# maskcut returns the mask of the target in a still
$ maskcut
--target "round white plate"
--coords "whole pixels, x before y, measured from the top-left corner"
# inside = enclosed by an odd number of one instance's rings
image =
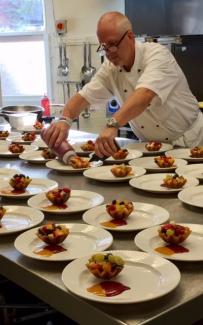
[[[26,161],[31,163],[38,164],[47,163],[45,162],[49,161],[53,159],[45,159],[42,155],[42,150],[37,150],[39,151],[26,152],[22,152],[24,153],[20,154],[19,158]]]
[[[0,196],[10,198],[27,198],[34,195],[56,188],[58,185],[59,184],[55,181],[49,179],[33,178],[32,177],[32,181],[30,183],[27,187],[24,193],[18,193],[20,194],[9,192],[13,189],[12,188],[9,184],[9,180],[7,180],[1,181],[0,186]],[[39,207],[34,207],[37,208]]]
[[[39,137],[40,138],[35,139],[33,142],[34,145],[38,146],[39,149],[43,149],[48,147],[46,143]]]
[[[19,131],[27,133],[28,132],[35,132],[36,134],[40,134],[42,130],[43,129],[37,129],[33,126],[24,126],[20,128],[18,128]]]
[[[174,171],[177,167],[181,167],[186,165],[187,163],[188,162],[182,159],[175,159],[174,166],[170,167],[165,167],[163,168],[158,166],[154,161],[154,157],[141,157],[143,158],[134,159],[129,162],[129,165],[139,167],[141,166],[142,167],[149,171],[157,172]]]
[[[6,139],[10,136],[20,136],[20,133],[18,132],[9,132],[9,133],[8,137],[4,138],[6,137],[0,137],[0,140],[8,140]]]
[[[203,185],[200,185],[200,186],[189,188],[187,188],[178,193],[178,198],[183,202],[190,205],[198,207],[203,208]]]
[[[187,177],[187,181],[185,185],[181,188],[168,188],[164,186],[160,185],[163,183],[163,179],[168,175],[176,175],[174,174],[158,173],[160,174],[150,174],[142,176],[138,178],[134,178],[130,180],[129,184],[133,187],[139,189],[150,192],[159,193],[165,193],[163,194],[170,193],[174,193],[178,192],[187,187],[195,186],[199,184],[199,182],[196,178],[189,176]]]
[[[4,235],[17,232],[31,228],[38,225],[39,224],[44,220],[44,215],[41,211],[25,206],[13,206],[11,205],[7,206],[3,205],[3,206],[6,210],[6,212],[1,221],[0,234],[0,235]]]
[[[152,254],[156,254],[171,260],[186,261],[203,261],[203,225],[193,224],[180,224],[188,227],[193,231],[190,235],[181,245],[190,250],[189,252],[183,253],[176,253],[172,255],[166,255],[156,252],[155,248],[167,245],[158,235],[158,227],[154,227],[146,229],[140,232],[136,235],[134,240],[137,247],[146,252]]]
[[[105,161],[105,163],[109,163],[113,164],[120,163],[125,163],[133,159],[135,159],[141,157],[143,155],[141,151],[130,149],[128,149],[128,153],[129,152],[125,159],[114,159],[112,156],[107,158]]]
[[[62,162],[56,159],[52,160],[51,160],[46,163],[46,166],[51,169],[55,170],[61,173],[77,173],[82,172],[91,167],[83,168],[74,168],[70,165],[66,165]],[[87,158],[85,159],[89,160],[89,158]],[[86,157],[82,157],[84,158]]]
[[[187,177],[188,175],[191,176],[192,176],[201,180],[203,180],[203,163],[201,164],[193,164],[186,166],[182,166],[176,169],[176,173],[179,175],[183,175]]]
[[[19,135],[21,136],[9,136],[7,139],[8,142],[14,143],[25,144],[31,144],[31,143],[35,144],[32,142],[36,141],[37,137],[38,139],[39,137],[38,135],[35,140],[31,141],[26,141],[22,139],[22,136],[24,135]]]
[[[100,181],[109,182],[121,182],[129,180],[132,178],[140,176],[145,174],[146,172],[146,170],[144,168],[140,167],[136,167],[132,166],[132,175],[129,175],[125,177],[117,177],[112,174],[111,170],[112,166],[100,166],[102,167],[97,167],[88,169],[83,172],[83,175],[87,177],[88,178]]]
[[[131,149],[135,149],[142,152],[144,156],[145,155],[159,155],[159,154],[172,149],[174,147],[170,144],[166,143],[162,143],[162,148],[161,146],[160,150],[156,151],[148,151],[145,147],[145,145],[149,142],[142,142],[138,143],[131,143],[127,145],[127,148]]]
[[[51,203],[46,197],[45,193],[41,193],[35,196],[34,196],[28,200],[28,205],[32,207],[37,208],[43,211],[55,214],[65,214],[78,212],[87,210],[103,203],[104,199],[103,196],[97,193],[88,191],[75,190],[71,190],[71,194],[69,199],[67,202],[67,208],[63,209],[57,208],[59,209],[49,209],[49,206],[53,205]]]
[[[14,153],[10,152],[8,148],[9,146],[9,144],[5,142],[5,144],[0,144],[0,157],[17,157],[21,154],[19,153]],[[30,152],[34,150],[37,150],[38,148],[37,146],[31,145],[23,145],[24,149],[25,149],[24,152]]]
[[[11,177],[19,172],[19,170],[11,168],[0,168],[0,180],[4,180],[9,178],[10,179]]]
[[[113,304],[122,304],[135,303],[147,301],[160,297],[170,292],[176,288],[180,281],[180,272],[174,264],[158,256],[136,251],[110,251],[114,254],[121,256],[125,261],[125,266],[121,273],[114,279],[111,281],[116,281],[131,288],[116,296],[108,297],[96,295],[87,291],[88,288],[103,281],[93,276],[85,265],[90,257],[90,256],[80,258],[68,264],[62,272],[62,280],[67,289],[71,292],[83,298],[97,302]]]
[[[152,204],[137,202],[133,202],[134,207],[133,211],[127,219],[126,217],[127,225],[119,226],[114,228],[101,225],[101,223],[113,220],[110,216],[106,211],[106,204],[91,209],[87,211],[83,214],[83,221],[89,224],[92,225],[113,231],[135,231],[140,230],[157,225],[161,224],[165,222],[169,219],[169,212],[165,209],[161,207]]]
[[[190,148],[178,148],[180,149],[175,149],[165,152],[166,156],[172,156],[176,158],[181,158],[187,160],[189,162],[201,162],[203,161],[203,157],[199,158],[191,157],[190,150]]]
[[[97,251],[102,251],[106,249],[112,245],[113,239],[112,235],[106,230],[83,224],[63,224],[68,228],[70,232],[68,236],[60,246],[66,249],[66,251],[54,254],[48,257],[44,256],[34,253],[34,250],[42,248],[47,245],[37,237],[36,234],[38,227],[27,231],[17,237],[14,243],[15,248],[22,254],[28,257],[41,260],[50,261],[68,261],[84,256],[88,254],[92,254]]]

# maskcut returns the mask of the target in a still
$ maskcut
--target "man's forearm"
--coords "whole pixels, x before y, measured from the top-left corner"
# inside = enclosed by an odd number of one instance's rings
[[[71,118],[72,119],[76,118],[80,115],[81,111],[85,109],[89,104],[80,94],[75,94],[65,105],[63,111],[62,116]]]

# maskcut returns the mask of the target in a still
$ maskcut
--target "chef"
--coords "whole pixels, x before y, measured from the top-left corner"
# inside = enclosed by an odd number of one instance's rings
[[[118,129],[129,122],[133,132],[143,141],[153,140],[170,143],[184,147],[191,147],[203,145],[203,116],[199,109],[197,100],[191,92],[186,79],[181,69],[168,49],[158,43],[141,43],[135,40],[131,23],[126,16],[118,12],[107,12],[99,19],[97,27],[97,36],[100,44],[96,52],[105,53],[106,59],[92,80],[87,84],[75,95],[69,101],[65,106],[61,119],[50,126],[44,134],[44,140],[51,147],[56,147],[67,137],[73,119],[79,116],[80,112],[90,104],[106,103],[112,96],[116,96],[121,107],[111,118],[106,121],[106,125],[96,140],[95,149],[96,154],[101,157],[113,155],[117,149],[114,140],[118,133]]]

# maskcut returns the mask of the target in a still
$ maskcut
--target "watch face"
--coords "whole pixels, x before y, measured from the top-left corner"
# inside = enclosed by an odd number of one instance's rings
[[[107,126],[110,127],[114,127],[119,128],[118,122],[113,118],[111,118],[107,120]]]

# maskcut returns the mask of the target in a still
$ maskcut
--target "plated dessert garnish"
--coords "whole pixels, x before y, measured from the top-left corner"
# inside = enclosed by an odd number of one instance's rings
[[[186,184],[187,180],[187,179],[182,176],[174,175],[167,175],[163,180],[163,184],[161,185],[169,188],[180,188],[184,186]]]
[[[0,138],[6,139],[9,135],[9,132],[7,131],[0,131]]]
[[[107,204],[106,206],[106,210],[112,218],[117,219],[124,219],[128,217],[130,215],[134,208],[133,203],[129,201],[125,200],[113,200],[111,204]]]
[[[65,187],[66,188],[59,188],[46,192],[46,196],[49,201],[55,206],[59,208],[65,208],[68,206],[64,203],[66,203],[70,196],[71,190],[69,188]]]
[[[1,221],[3,217],[6,212],[6,210],[1,204],[0,206],[0,228],[1,226]]]
[[[19,153],[19,154],[23,152],[24,150],[24,146],[20,144],[10,144],[8,148],[10,152],[15,153]]]
[[[88,168],[90,165],[89,160],[85,158],[83,158],[79,156],[74,156],[69,160],[69,164],[74,168],[77,169]]]
[[[27,132],[22,136],[22,140],[25,141],[34,141],[36,139],[36,135],[35,132]]]
[[[158,141],[149,141],[145,146],[145,148],[149,151],[159,151],[162,146],[162,143]]]
[[[56,158],[56,154],[50,149],[49,148],[45,148],[43,149],[41,154],[44,159],[52,159]]]
[[[53,221],[42,226],[38,229],[37,234],[38,238],[39,238],[47,244],[50,245],[56,245],[62,243],[68,235],[69,233],[69,229],[64,225],[56,225]]]
[[[158,156],[154,158],[154,162],[161,168],[165,168],[174,166],[175,168],[174,161],[175,163],[175,159],[173,157],[169,156]]]
[[[112,174],[116,177],[125,177],[131,175],[132,175],[132,167],[128,166],[124,164],[120,165],[116,165],[111,168],[111,170]]]
[[[26,187],[29,185],[32,180],[29,176],[25,176],[24,174],[15,174],[9,181],[9,183],[13,188],[16,191],[20,191],[21,193],[25,191]]]
[[[43,129],[44,125],[43,123],[38,120],[36,120],[35,124],[33,126],[36,130],[40,130]]]
[[[95,143],[91,140],[88,140],[88,141],[81,145],[80,148],[84,151],[94,151],[95,147]]]
[[[197,147],[199,146],[195,147],[194,147],[190,149],[191,157],[198,158],[202,158],[203,156],[203,146],[201,147]]]
[[[121,160],[126,158],[129,152],[127,149],[119,149],[113,156],[114,159]]]

